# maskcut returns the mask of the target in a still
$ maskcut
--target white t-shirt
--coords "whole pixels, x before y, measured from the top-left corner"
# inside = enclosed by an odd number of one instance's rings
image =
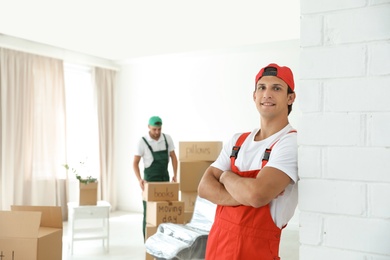
[[[298,200],[298,194],[297,183],[299,179],[298,175],[297,156],[297,133],[287,133],[294,129],[289,124],[277,133],[261,141],[254,141],[254,137],[259,130],[255,128],[245,140],[239,151],[235,164],[240,171],[245,171],[261,169],[262,165],[262,160],[265,150],[271,146],[275,141],[279,140],[273,147],[268,162],[265,167],[270,166],[281,170],[291,178],[291,182],[286,188],[284,194],[271,201],[270,206],[271,215],[276,225],[280,228],[287,224],[294,214]],[[230,160],[230,156],[232,149],[241,133],[237,133],[225,144],[218,158],[212,165],[213,166],[223,171],[231,170]]]
[[[144,167],[147,168],[151,165],[153,161],[153,157],[151,152],[145,142],[142,138],[140,138],[135,153],[136,156],[141,156],[143,160]],[[151,138],[149,134],[148,134],[144,136],[144,137],[152,148],[154,152],[159,151],[166,150],[166,146],[163,134],[161,134],[159,139],[157,141]],[[172,139],[170,135],[166,134],[164,134],[168,145],[168,153],[169,153],[175,149],[175,147]]]

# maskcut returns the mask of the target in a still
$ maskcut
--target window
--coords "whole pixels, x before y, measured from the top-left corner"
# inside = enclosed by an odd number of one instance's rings
[[[96,101],[96,94],[94,90],[92,78],[92,68],[90,67],[69,64],[65,64],[64,68],[66,105],[67,155],[67,162],[70,168],[76,169],[78,174],[84,177],[91,176],[95,178],[99,178],[99,147],[97,114]],[[69,176],[72,178],[72,171],[68,171]]]

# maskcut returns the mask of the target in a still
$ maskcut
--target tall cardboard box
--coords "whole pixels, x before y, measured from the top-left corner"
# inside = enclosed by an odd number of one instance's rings
[[[37,206],[12,206],[10,211],[0,211],[0,249],[3,259],[17,260],[21,259],[36,260],[62,260],[62,216],[61,207]]]
[[[185,192],[181,191],[181,197],[180,201],[183,201],[185,205],[184,220],[184,224],[186,224],[190,222],[192,218],[195,207],[195,205],[198,194],[197,192]]]
[[[203,175],[207,168],[211,165],[212,161],[202,161],[186,162],[182,162],[180,161],[179,169],[180,187],[180,191],[189,192],[196,192],[198,188],[199,183]]]
[[[185,205],[185,211],[194,211],[195,207],[195,205],[198,194],[195,190],[195,192],[185,192],[181,191],[181,197],[180,201],[183,201]]]
[[[97,205],[97,196],[98,182],[88,183],[84,183],[80,182],[79,184],[80,190],[79,204],[80,206],[85,205]]]
[[[146,182],[145,185],[142,195],[144,201],[178,201],[179,195],[179,183],[171,182]]]
[[[207,142],[179,142],[179,161],[207,161],[215,161],[219,155],[222,148],[223,143],[220,141],[209,141]]]
[[[190,222],[193,216],[194,212],[195,211],[187,211],[187,209],[184,213],[184,223],[182,224],[186,224]]]

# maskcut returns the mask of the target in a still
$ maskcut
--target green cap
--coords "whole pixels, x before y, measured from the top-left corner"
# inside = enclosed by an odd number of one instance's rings
[[[156,116],[152,116],[149,120],[149,125],[155,127],[161,127],[162,125],[162,121],[160,117]]]

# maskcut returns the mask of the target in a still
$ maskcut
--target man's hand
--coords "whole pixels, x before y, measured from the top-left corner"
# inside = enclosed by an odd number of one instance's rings
[[[236,206],[241,204],[235,200],[227,191],[222,183],[220,182],[222,171],[210,165],[206,170],[198,186],[198,195],[202,198],[204,198],[214,203],[219,205],[230,206]]]
[[[229,173],[236,174],[234,173],[229,171],[226,171],[222,172],[222,173],[219,178],[219,182],[222,184],[224,184],[225,177],[229,174],[231,174]]]
[[[146,182],[145,180],[141,179],[139,181],[140,188],[141,186],[142,191],[144,191],[144,186]]]

